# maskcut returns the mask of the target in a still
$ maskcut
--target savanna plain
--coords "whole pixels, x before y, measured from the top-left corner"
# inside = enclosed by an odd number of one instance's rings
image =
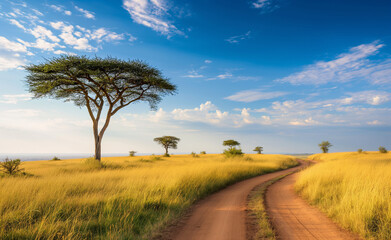
[[[294,157],[283,155],[247,154],[243,157],[227,158],[220,154],[174,155],[170,157],[147,156],[103,158],[102,164],[86,159],[23,162],[21,166],[27,174],[15,176],[0,175],[0,239],[149,239],[169,222],[177,218],[196,201],[229,185],[244,179],[298,165]],[[390,168],[390,164],[383,163]]]

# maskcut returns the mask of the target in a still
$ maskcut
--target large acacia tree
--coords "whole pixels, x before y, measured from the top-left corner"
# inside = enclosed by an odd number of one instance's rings
[[[30,74],[26,77],[30,93],[33,93],[35,98],[48,97],[73,102],[80,107],[86,107],[93,124],[93,131],[95,142],[95,158],[101,161],[101,145],[103,136],[109,124],[112,117],[121,109],[137,101],[144,101],[148,102],[151,108],[155,110],[163,95],[175,93],[176,86],[170,83],[168,79],[164,78],[159,70],[141,61],[136,60],[132,61],[126,61],[111,57],[103,58],[96,57],[90,58],[83,56],[62,56],[60,57],[51,59],[41,64],[34,64],[24,67]],[[103,121],[103,126],[99,127],[99,120]]]

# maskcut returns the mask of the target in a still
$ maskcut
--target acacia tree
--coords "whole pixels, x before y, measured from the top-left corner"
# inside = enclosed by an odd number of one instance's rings
[[[180,140],[179,138],[172,136],[164,136],[160,137],[154,138],[154,141],[158,143],[164,147],[165,151],[165,152],[164,156],[169,157],[168,150],[169,148],[176,149],[177,149],[177,145]]]
[[[327,141],[323,141],[319,144],[318,145],[322,151],[324,153],[328,153],[330,147],[332,146],[331,143],[330,143]]]
[[[239,146],[240,144],[240,143],[236,141],[231,139],[232,140],[227,140],[223,141],[223,146],[228,146],[230,151],[231,150],[236,146]]]
[[[170,83],[168,79],[164,78],[159,70],[141,61],[136,60],[132,61],[126,61],[111,57],[103,58],[96,57],[90,58],[83,56],[62,56],[60,57],[51,59],[41,64],[31,65],[24,67],[30,74],[26,77],[29,90],[33,94],[35,98],[48,97],[73,102],[77,106],[86,108],[92,121],[95,144],[95,158],[100,161],[101,159],[101,145],[103,136],[109,124],[111,119],[118,111],[132,103],[139,101],[147,101],[152,109],[156,109],[157,104],[161,101],[162,96],[175,93],[176,86]],[[102,120],[103,126],[99,129],[99,121]]]
[[[259,146],[258,146],[256,147],[255,147],[253,151],[258,152],[256,153],[261,154],[263,150],[263,147]]]

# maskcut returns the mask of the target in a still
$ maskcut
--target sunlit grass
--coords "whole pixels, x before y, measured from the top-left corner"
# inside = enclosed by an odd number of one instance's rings
[[[309,168],[301,173],[295,187],[298,192],[312,203],[319,207],[342,226],[355,232],[367,239],[391,239],[391,153],[368,152],[364,153],[345,152],[347,153],[338,153],[316,154],[308,158],[321,162]]]
[[[0,239],[132,239],[149,238],[151,233],[157,230],[170,220],[181,213],[195,201],[230,184],[243,179],[292,166],[296,164],[292,157],[280,155],[249,155],[253,160],[248,158],[226,159],[220,154],[208,154],[195,158],[189,155],[176,155],[169,158],[145,156],[135,157],[115,157],[103,159],[103,166],[84,159],[26,162],[21,165],[33,177],[0,177]]]

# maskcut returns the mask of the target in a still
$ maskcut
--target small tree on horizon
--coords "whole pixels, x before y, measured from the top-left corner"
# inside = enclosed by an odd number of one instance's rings
[[[73,102],[77,107],[86,107],[92,121],[95,144],[95,159],[101,161],[101,147],[103,136],[109,124],[111,119],[118,111],[132,103],[139,101],[149,102],[151,109],[156,109],[157,105],[161,100],[162,96],[175,93],[177,87],[170,83],[168,79],[164,78],[159,70],[141,61],[136,60],[132,61],[126,61],[111,57],[103,58],[89,58],[85,56],[64,56],[52,59],[40,64],[32,64],[25,67],[29,74],[26,78],[29,91],[34,94],[34,98],[49,97],[56,99],[62,99],[67,102]],[[99,128],[99,121],[103,119],[103,126]]]
[[[328,153],[329,149],[332,145],[333,144],[329,143],[329,141],[323,141],[319,144],[318,145],[322,151],[324,153]]]
[[[154,138],[154,141],[163,146],[165,150],[165,152],[164,156],[169,157],[168,150],[169,148],[176,149],[177,149],[177,145],[180,140],[181,139],[173,136],[164,136],[160,137]]]
[[[381,146],[379,148],[379,152],[382,153],[388,153],[388,151],[385,147]]]
[[[133,151],[129,151],[129,155],[130,157],[134,157],[137,152],[132,150]]]
[[[262,154],[263,148],[264,147],[258,146],[256,147],[255,147],[253,151],[257,152],[258,154]]]
[[[223,146],[228,146],[228,149],[223,151],[223,154],[227,157],[231,157],[242,156],[243,154],[242,150],[239,147],[237,150],[236,146],[240,146],[240,143],[238,141],[230,139],[231,140],[227,140],[223,141]]]

